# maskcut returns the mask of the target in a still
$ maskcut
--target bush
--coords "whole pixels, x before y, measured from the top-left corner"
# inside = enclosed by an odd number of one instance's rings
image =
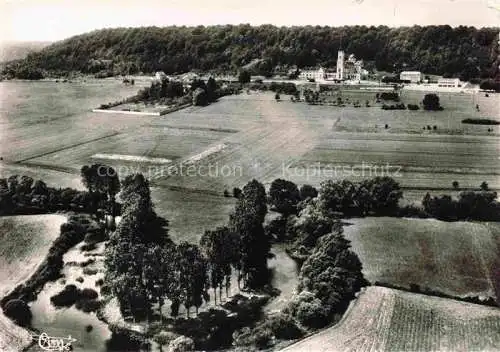
[[[407,107],[410,110],[419,110],[419,106],[415,104],[408,104]]]
[[[81,291],[80,296],[83,299],[88,299],[90,300],[95,299],[98,297],[98,293],[94,290],[90,288],[85,288]]]
[[[86,275],[94,275],[98,273],[98,269],[90,268],[87,267],[83,269],[83,274]]]
[[[300,189],[299,191],[301,200],[305,200],[309,198],[313,199],[314,198],[318,195],[318,192],[316,188],[310,185],[306,184],[304,184]]]
[[[282,313],[269,317],[261,324],[266,328],[270,329],[273,333],[275,338],[279,339],[286,340],[296,339],[303,336],[304,332],[298,327],[295,321],[291,315]]]
[[[75,308],[82,311],[86,313],[95,312],[101,307],[101,302],[95,299],[79,299],[75,304]]]
[[[167,345],[172,341],[179,337],[179,335],[169,331],[162,330],[153,336],[153,341],[154,341],[160,345],[160,346]]]
[[[110,325],[109,328],[111,330],[112,334],[110,339],[106,341],[106,350],[112,352],[137,351],[148,348],[149,344],[146,339],[143,335],[137,332],[124,328],[119,327],[115,325]]]
[[[80,291],[75,285],[71,284],[65,287],[62,291],[55,295],[50,298],[52,304],[57,307],[69,307],[73,305],[80,297]]]
[[[241,196],[242,190],[239,188],[235,187],[234,189],[233,187],[233,197],[235,198],[239,198]]]
[[[396,101],[396,102],[400,100],[398,93],[394,92],[383,92],[377,97],[383,100],[389,100]]]
[[[426,94],[422,102],[424,107],[424,110],[431,111],[439,111],[444,109],[440,106],[440,104],[439,95],[432,93],[429,94]]]
[[[500,123],[499,121],[491,119],[472,118],[467,118],[462,120],[462,123],[467,124],[489,125],[499,125]]]
[[[495,82],[494,80],[490,79],[489,80],[485,80],[480,83],[480,89],[485,90],[491,90],[496,92],[500,92],[500,82]]]
[[[169,343],[169,351],[172,352],[181,352],[194,351],[195,349],[195,345],[193,339],[190,338],[185,336],[180,336]]]
[[[236,332],[233,337],[234,339],[234,344],[237,346],[250,346],[259,350],[262,349],[267,349],[273,345],[273,332],[269,328],[261,327],[253,329],[246,327],[241,330],[240,332]]]
[[[289,313],[293,316],[302,324],[307,327],[314,328],[320,328],[326,326],[328,323],[328,312],[323,306],[321,301],[315,297],[313,293],[306,291],[302,291],[300,294],[294,297],[284,311]]]
[[[8,301],[5,305],[3,309],[4,314],[11,319],[17,324],[21,326],[26,327],[31,324],[32,314],[30,308],[26,302],[22,300],[16,299]]]

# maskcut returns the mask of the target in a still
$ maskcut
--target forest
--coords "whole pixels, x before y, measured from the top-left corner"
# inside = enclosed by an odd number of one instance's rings
[[[270,74],[277,69],[285,72],[292,67],[307,67],[321,65],[333,67],[336,63],[339,48],[365,61],[365,68],[393,72],[404,70],[417,70],[430,74],[458,77],[465,81],[495,77],[498,73],[498,28],[478,28],[463,26],[453,28],[447,25],[439,26],[420,26],[393,28],[385,26],[355,26],[343,27],[309,26],[278,27],[271,25],[253,26],[244,24],[232,25],[187,27],[183,26],[103,29],[75,36],[53,44],[36,53],[32,53],[25,59],[11,62],[3,68],[3,76],[34,79],[50,75],[63,75],[73,72],[92,74],[124,75],[160,71],[170,74],[197,70],[217,72],[236,72],[243,66],[254,63],[259,74]]]

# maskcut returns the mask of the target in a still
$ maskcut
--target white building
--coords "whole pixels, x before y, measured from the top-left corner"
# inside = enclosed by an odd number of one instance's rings
[[[438,80],[438,87],[453,87],[457,88],[463,86],[458,78],[441,78],[439,79]]]
[[[160,80],[160,81],[164,79],[168,78],[166,74],[163,71],[159,71],[155,73],[155,78],[156,80]]]
[[[412,83],[420,83],[422,80],[423,76],[421,72],[419,71],[402,71],[400,75],[400,80],[404,80],[409,81]]]
[[[344,65],[345,55],[344,51],[340,50],[338,52],[337,66],[336,75],[336,79],[341,80],[345,79],[344,78]]]
[[[301,70],[299,74],[299,78],[303,80],[312,80],[312,79],[316,81],[325,79],[325,69],[321,67],[318,69],[307,69]]]

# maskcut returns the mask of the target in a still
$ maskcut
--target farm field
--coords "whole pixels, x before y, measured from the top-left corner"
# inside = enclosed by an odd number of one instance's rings
[[[4,296],[18,284],[26,280],[41,262],[44,258],[52,242],[59,234],[60,225],[66,221],[65,215],[34,215],[27,216],[0,217],[0,265],[2,269],[0,273],[0,296]],[[21,350],[20,346],[24,345],[32,339],[27,331],[14,324],[0,312],[0,351],[17,351]]]
[[[349,219],[344,227],[344,233],[347,239],[351,240],[353,249],[358,255],[363,265],[364,277],[372,283],[381,282],[408,288],[413,284],[454,296],[477,296],[497,298],[500,286],[498,279],[500,270],[498,241],[500,232],[500,223],[444,222],[432,219],[379,218]]]
[[[282,350],[287,352],[312,351],[319,352],[336,351],[497,351],[500,347],[500,309],[472,304],[443,298],[433,297],[375,286],[366,288],[353,303],[341,321],[335,326],[322,331]]]

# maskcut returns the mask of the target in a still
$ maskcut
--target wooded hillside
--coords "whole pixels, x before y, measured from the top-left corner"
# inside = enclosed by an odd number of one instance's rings
[[[253,27],[249,25],[224,25],[226,26],[115,28],[99,30],[69,38],[54,44],[37,53],[30,54],[26,59],[13,63],[4,69],[4,73],[19,77],[33,73],[64,73],[72,70],[87,73],[132,74],[140,72],[148,73],[160,70],[170,73],[186,72],[193,69],[225,71],[234,70],[256,59],[262,59],[258,66],[262,74],[268,72],[274,67],[295,65],[302,67],[319,65],[334,66],[337,58],[337,50],[341,47],[348,53],[366,61],[367,66],[385,71],[418,70],[426,73],[460,77],[464,79],[492,77],[498,73],[498,29],[488,28],[437,26],[420,26],[393,28],[382,26],[323,27],[315,26],[278,27],[270,25]]]

